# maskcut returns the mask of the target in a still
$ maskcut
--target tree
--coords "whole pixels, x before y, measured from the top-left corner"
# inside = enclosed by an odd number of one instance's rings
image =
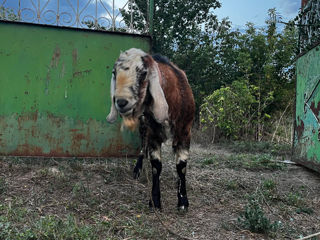
[[[0,6],[0,20],[18,21],[20,20],[18,16],[16,15],[12,9],[6,8],[2,6]]]

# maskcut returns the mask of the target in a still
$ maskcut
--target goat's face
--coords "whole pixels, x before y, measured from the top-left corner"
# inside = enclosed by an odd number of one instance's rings
[[[111,82],[111,97],[112,103],[111,110],[107,118],[108,121],[112,123],[116,120],[118,111],[124,120],[124,124],[128,126],[130,121],[127,120],[133,120],[136,124],[138,117],[142,115],[145,106],[143,104],[146,94],[147,89],[149,89],[150,93],[154,100],[153,106],[150,107],[159,123],[167,118],[168,112],[168,106],[161,88],[159,74],[156,66],[151,57],[141,50],[132,48],[120,54],[120,55],[114,66]],[[152,109],[157,108],[158,108],[154,111]]]
[[[119,113],[124,117],[128,117],[133,115],[134,111],[139,109],[138,102],[141,102],[138,96],[143,95],[141,88],[146,78],[147,72],[147,68],[143,61],[143,56],[145,53],[136,49],[131,49],[121,54],[114,66],[113,72],[113,76],[112,80],[115,84],[114,101],[115,106]]]

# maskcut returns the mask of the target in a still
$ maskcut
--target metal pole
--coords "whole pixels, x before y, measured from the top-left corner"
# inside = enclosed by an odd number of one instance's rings
[[[60,0],[58,0],[57,3],[57,10],[56,21],[56,25],[59,26],[60,16]]]
[[[152,38],[153,32],[153,26],[154,10],[154,0],[149,0],[149,33]]]

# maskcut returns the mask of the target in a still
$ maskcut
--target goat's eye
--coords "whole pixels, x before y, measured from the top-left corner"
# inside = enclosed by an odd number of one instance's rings
[[[145,72],[141,72],[138,76],[138,80],[140,85],[145,79],[147,74],[147,72],[143,71]]]

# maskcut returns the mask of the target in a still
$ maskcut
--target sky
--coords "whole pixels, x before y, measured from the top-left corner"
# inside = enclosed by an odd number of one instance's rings
[[[243,28],[247,22],[251,22],[255,24],[255,26],[261,27],[265,25],[265,21],[268,16],[268,9],[276,8],[277,12],[282,16],[282,20],[286,22],[291,19],[298,15],[298,12],[301,5],[301,0],[220,0],[222,7],[214,10],[214,14],[216,14],[220,20],[228,16],[232,23],[234,28]]]
[[[244,29],[247,22],[252,22],[258,27],[263,27],[268,16],[267,11],[271,8],[276,8],[277,12],[282,16],[282,20],[286,22],[289,20],[294,18],[298,13],[301,4],[301,0],[220,0],[222,7],[213,11],[217,16],[221,20],[227,16],[232,23],[234,28]],[[34,9],[34,7],[38,7],[38,3],[40,3],[41,8],[48,2],[46,9],[56,9],[57,1],[55,0],[21,0],[22,8],[26,9],[23,11],[25,17],[35,17],[34,12],[27,9]],[[98,6],[99,11],[98,16],[101,17],[109,17],[108,14],[104,8],[108,8],[110,14],[113,14],[109,7],[112,6],[113,0],[100,0]],[[95,11],[95,1],[91,0],[80,0],[80,9],[84,8],[88,2],[86,10],[82,13],[81,17],[88,14],[92,15]],[[72,12],[73,11],[69,4],[73,4],[74,12],[77,5],[77,0],[60,0],[60,11]],[[10,7],[14,9],[18,4],[18,0],[0,0],[0,4],[5,1],[5,7]],[[114,0],[115,6],[117,8],[123,7],[128,0]],[[68,19],[67,14],[60,16]],[[50,12],[46,14],[50,18]],[[34,5],[31,5],[33,1]]]

